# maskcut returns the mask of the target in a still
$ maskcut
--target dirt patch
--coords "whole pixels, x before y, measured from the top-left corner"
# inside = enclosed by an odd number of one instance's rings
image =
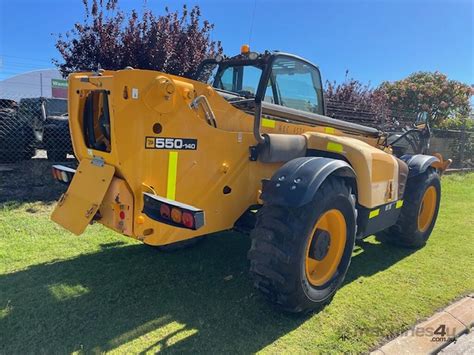
[[[67,186],[54,180],[51,173],[51,166],[53,165],[50,161],[41,159],[34,159],[15,164],[0,164],[0,205],[7,203],[36,202],[34,201],[51,202],[56,201],[65,190],[66,192]],[[75,168],[77,164],[74,159],[61,164]]]

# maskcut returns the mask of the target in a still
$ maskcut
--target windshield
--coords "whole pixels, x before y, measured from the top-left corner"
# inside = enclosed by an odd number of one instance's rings
[[[248,65],[246,66],[232,66],[226,67],[219,71],[216,76],[213,85],[214,87],[233,92],[246,96],[255,96],[262,72],[262,69],[255,66]]]
[[[220,62],[207,62],[202,65],[196,78],[217,89],[249,99],[254,99],[265,67],[271,65],[268,82],[264,83],[265,87],[262,100],[269,103],[311,113],[324,114],[322,85],[319,70],[313,65],[301,59],[286,55],[279,55],[272,61],[264,61],[236,60]],[[234,100],[233,96],[227,100]]]
[[[49,99],[45,101],[46,107],[46,115],[49,116],[60,116],[67,113],[68,110],[67,105],[67,100]]]
[[[262,74],[262,69],[256,65],[219,65],[215,63],[209,63],[202,68],[198,76],[198,80],[205,82],[215,88],[235,93],[241,96],[248,97],[254,97]]]
[[[286,57],[280,57],[273,62],[272,69],[272,74],[270,78],[264,100],[270,102],[294,109],[319,114],[323,114],[322,101],[322,90],[319,72],[316,68],[300,60]]]

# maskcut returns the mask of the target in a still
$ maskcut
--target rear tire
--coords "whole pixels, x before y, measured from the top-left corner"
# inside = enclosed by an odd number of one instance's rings
[[[276,205],[266,204],[258,211],[256,227],[251,233],[252,244],[248,256],[250,260],[250,273],[254,280],[255,287],[260,290],[269,301],[290,312],[309,311],[320,307],[329,302],[343,281],[350,263],[355,240],[355,216],[354,199],[351,195],[349,187],[343,179],[335,177],[329,177],[318,190],[310,203],[298,208],[290,208]],[[327,262],[328,268],[324,267]]]
[[[429,238],[436,222],[440,204],[441,190],[440,177],[435,169],[429,168],[427,171],[414,177],[408,179],[402,209],[399,217],[395,225],[378,234],[383,242],[385,240],[391,243],[411,248],[420,248],[424,246]]]

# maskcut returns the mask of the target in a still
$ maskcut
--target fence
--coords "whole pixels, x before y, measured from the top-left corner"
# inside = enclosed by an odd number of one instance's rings
[[[73,152],[70,138],[66,99],[35,97],[37,98],[5,99],[0,98],[0,163],[14,163],[32,158],[45,158],[51,161],[64,161],[68,158],[73,158]],[[369,126],[376,127],[388,132],[399,133],[402,127],[413,124],[416,114],[412,112],[390,112],[376,113],[368,107],[346,102],[327,101],[328,115],[341,120],[359,123]],[[439,152],[445,157],[453,159],[455,167],[462,168],[466,167],[470,168],[474,167],[474,132],[467,131],[433,130],[430,152]]]
[[[412,126],[416,119],[418,113],[410,111],[399,111],[385,110],[381,112],[376,112],[370,107],[350,102],[343,102],[332,100],[328,100],[327,105],[327,114],[331,117],[342,120],[374,127],[393,134],[402,133],[402,128]],[[474,132],[464,128],[460,130],[448,130],[432,129],[429,153],[440,153],[445,159],[449,158],[453,160],[452,168],[474,168]],[[470,119],[474,119],[471,112]]]
[[[417,112],[412,111],[392,110],[385,108],[374,107],[368,104],[349,102],[330,99],[326,101],[327,114],[328,116],[345,121],[361,124],[381,129],[384,131],[395,131],[400,130],[400,127],[413,124],[417,117]]]
[[[52,161],[65,161],[68,155],[73,153],[69,131],[69,123],[67,113],[67,99],[35,97],[37,98],[22,98],[18,100],[0,98],[0,163],[14,163],[36,157],[46,158]]]
[[[474,169],[474,131],[462,130],[446,130],[432,129],[432,137],[430,141],[430,146],[429,153],[440,153],[443,157],[452,159],[453,161],[452,168],[467,168]]]

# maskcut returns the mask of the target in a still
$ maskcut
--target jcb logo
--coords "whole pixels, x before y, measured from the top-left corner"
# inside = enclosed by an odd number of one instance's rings
[[[147,137],[146,140],[146,147],[147,149],[151,149],[155,147],[155,139],[150,137]]]

